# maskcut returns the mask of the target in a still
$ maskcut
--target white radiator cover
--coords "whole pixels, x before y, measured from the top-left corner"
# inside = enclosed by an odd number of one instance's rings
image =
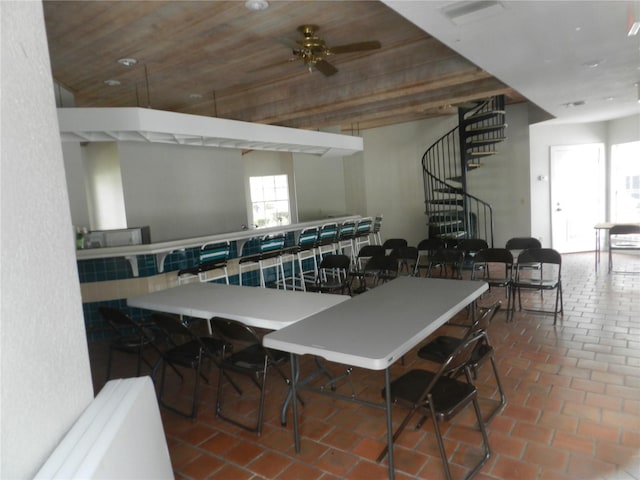
[[[172,480],[174,476],[153,384],[150,377],[110,380],[79,418],[37,474],[34,479],[107,479],[111,480],[124,479],[134,479]]]

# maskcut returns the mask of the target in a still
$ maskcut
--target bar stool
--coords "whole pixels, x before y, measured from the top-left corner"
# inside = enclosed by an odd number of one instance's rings
[[[229,282],[227,264],[230,253],[230,244],[227,240],[222,242],[209,243],[202,245],[200,250],[199,263],[196,267],[178,270],[178,284],[188,283],[192,279],[197,277],[201,283],[219,279],[225,279],[227,285]]]
[[[338,239],[338,224],[334,222],[322,225],[319,230],[316,245],[316,251],[317,255],[320,259],[320,263],[324,254],[336,254],[338,249],[337,245]]]
[[[276,276],[275,284],[278,289],[281,284],[286,291],[286,285],[284,281],[285,276],[282,255],[286,239],[284,233],[276,233],[263,236],[260,243],[260,257],[258,261],[260,273],[260,285],[264,288],[266,287],[265,272],[271,268],[275,268]],[[279,281],[282,277],[282,282]]]
[[[257,252],[250,254],[241,256],[238,261],[239,277],[239,284],[243,286],[243,271],[257,268],[259,271],[259,283],[261,287],[266,288],[265,272],[272,268],[276,268],[276,285],[279,286],[280,282],[280,278],[284,279],[284,269],[281,255],[285,242],[285,233],[276,233],[262,236],[257,242],[258,243]],[[256,239],[253,239],[245,244],[245,248],[250,249],[255,249]],[[284,289],[287,287],[282,282]]]
[[[383,218],[383,214],[380,214],[374,218],[372,229],[373,243],[377,245],[381,245],[382,244],[381,235],[381,227]]]
[[[356,231],[356,222],[352,220],[346,220],[340,226],[338,236],[338,249],[340,254],[347,255],[347,250],[352,264],[354,263],[357,253],[356,253],[354,240]]]
[[[318,227],[312,227],[301,230],[297,245],[296,255],[298,267],[299,285],[296,285],[296,276],[294,271],[292,274],[292,283],[293,289],[299,289],[306,291],[305,280],[313,281],[317,277],[318,269],[316,254],[316,247],[319,231]],[[311,262],[312,269],[304,268],[304,261]]]
[[[354,240],[355,244],[355,250],[360,251],[361,247],[365,245],[370,245],[370,235],[372,231],[372,225],[373,221],[371,217],[366,217],[359,220],[356,227],[356,232]]]

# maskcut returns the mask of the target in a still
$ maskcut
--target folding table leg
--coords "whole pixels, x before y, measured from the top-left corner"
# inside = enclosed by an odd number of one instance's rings
[[[392,416],[391,388],[390,381],[390,373],[388,367],[385,371],[385,403],[386,409],[387,431],[388,459],[389,479],[392,480],[395,478],[394,464],[393,449],[394,437],[393,433]]]
[[[291,390],[292,398],[296,398],[297,394],[296,389],[297,380],[299,376],[299,370],[298,357],[295,353],[290,353],[291,375]],[[296,454],[300,452],[300,447],[299,426],[298,421],[297,402],[292,400],[293,425],[295,450]]]

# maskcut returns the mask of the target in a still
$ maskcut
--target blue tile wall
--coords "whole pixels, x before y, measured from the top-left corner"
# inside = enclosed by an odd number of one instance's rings
[[[123,257],[101,259],[83,260],[77,261],[80,283],[86,283],[133,278],[133,273],[129,262]],[[98,310],[100,306],[109,306],[123,310],[135,320],[147,321],[151,315],[148,311],[127,307],[125,298],[103,302],[83,303],[83,309],[87,334],[90,341],[110,338],[112,333],[109,327],[99,314]],[[193,247],[174,251],[167,255],[164,262],[164,272],[169,272],[196,266],[199,261],[200,247]],[[158,272],[156,255],[149,255],[138,255],[136,259],[138,267],[139,277],[155,276]],[[259,252],[259,236],[245,242],[241,255],[251,255]],[[243,285],[254,286],[259,286],[259,271],[243,273]],[[230,242],[230,258],[239,258],[238,246],[237,242]],[[287,232],[285,246],[295,246],[295,232]],[[270,268],[267,277],[267,282],[275,281],[275,272]],[[239,285],[239,278],[237,274],[229,278],[231,284]],[[291,275],[291,264],[285,264],[285,272],[287,276]],[[217,280],[216,283],[224,283],[224,280]]]
[[[80,282],[85,283],[132,278],[133,274],[129,263],[124,257],[116,257],[112,258],[85,260],[81,260],[77,262]]]

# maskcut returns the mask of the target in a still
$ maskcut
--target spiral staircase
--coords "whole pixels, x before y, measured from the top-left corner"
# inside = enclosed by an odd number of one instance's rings
[[[426,150],[422,159],[427,223],[430,237],[438,237],[448,240],[457,240],[467,238],[480,238],[486,240],[489,246],[493,246],[493,211],[490,204],[468,192],[467,184],[468,176],[483,165],[482,161],[496,154],[496,146],[505,140],[505,115],[504,96],[497,96],[487,99],[458,106],[458,125],[444,135]]]

